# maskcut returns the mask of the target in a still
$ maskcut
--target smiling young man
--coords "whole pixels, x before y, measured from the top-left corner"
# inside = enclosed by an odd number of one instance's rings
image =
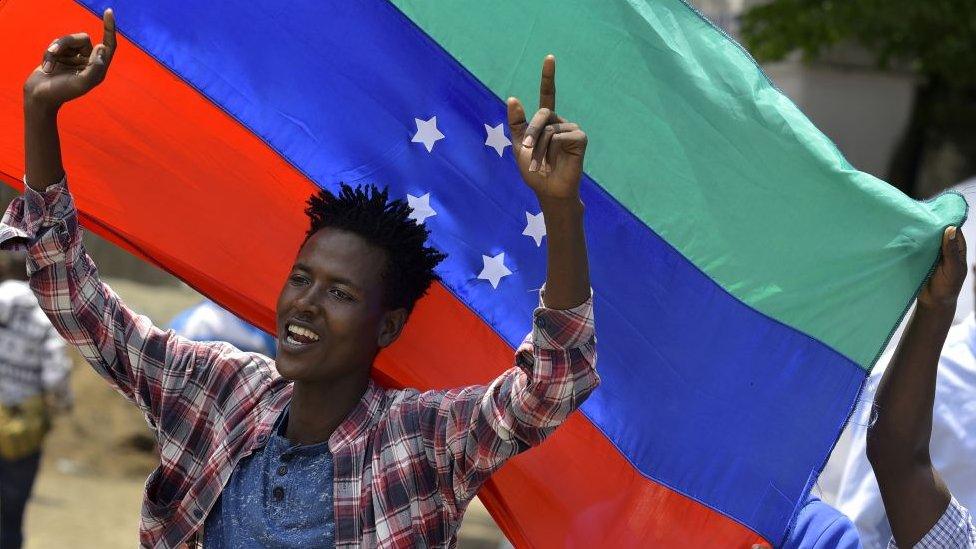
[[[174,547],[201,534],[207,547],[453,547],[462,515],[483,482],[509,458],[543,441],[596,388],[595,343],[579,187],[587,136],[576,125],[555,116],[554,58],[544,60],[540,109],[528,123],[519,100],[509,99],[509,120],[520,174],[535,192],[545,216],[548,239],[546,293],[515,365],[489,384],[445,391],[387,390],[374,385],[369,376],[377,352],[397,340],[412,307],[436,278],[433,269],[444,256],[425,245],[427,231],[409,219],[409,206],[372,187],[321,193],[309,200],[310,228],[277,303],[278,361],[224,344],[193,342],[154,327],[148,319],[134,314],[101,281],[82,244],[77,216],[61,162],[56,113],[64,103],[84,95],[104,79],[116,48],[114,17],[106,11],[104,42],[95,47],[84,33],[54,40],[25,85],[26,195],[11,205],[0,228],[3,247],[27,246],[31,288],[61,334],[78,348],[95,369],[144,412],[160,443],[162,464],[147,481],[140,532],[143,547]]]

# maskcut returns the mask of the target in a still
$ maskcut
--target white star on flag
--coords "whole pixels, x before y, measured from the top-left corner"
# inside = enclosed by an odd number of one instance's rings
[[[437,141],[446,138],[437,128],[437,116],[432,116],[429,120],[425,121],[415,118],[415,122],[417,126],[417,133],[412,137],[412,142],[416,142],[423,143],[428,152],[431,152],[434,146]]]
[[[537,246],[541,246],[542,239],[546,234],[546,229],[542,212],[534,215],[525,211],[527,224],[522,234],[533,238]]]
[[[489,281],[494,288],[497,289],[500,279],[513,273],[504,265],[504,259],[505,253],[503,252],[493,257],[482,255],[483,261],[483,269],[477,278]]]
[[[506,136],[502,124],[492,127],[486,124],[484,125],[487,135],[485,145],[494,148],[498,154],[499,157],[503,156],[504,149],[512,144],[510,140]]]
[[[428,217],[437,215],[430,205],[430,192],[418,197],[408,194],[407,195],[408,204],[412,211],[408,217],[414,220],[419,224],[423,224]]]

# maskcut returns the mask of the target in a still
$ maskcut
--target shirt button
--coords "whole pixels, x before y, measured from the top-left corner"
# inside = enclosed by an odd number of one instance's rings
[[[284,489],[279,486],[273,489],[273,495],[275,502],[279,502],[283,500],[285,493]]]
[[[257,442],[260,444],[264,444],[267,440],[267,436],[266,434],[262,434],[257,437]]]
[[[284,465],[280,465],[277,470],[277,474],[280,476],[284,476],[287,472],[288,468]]]
[[[195,518],[199,519],[203,518],[203,510],[199,509],[194,509],[193,514]]]
[[[549,324],[546,318],[542,316],[537,316],[534,322],[536,327],[543,330],[547,329]]]

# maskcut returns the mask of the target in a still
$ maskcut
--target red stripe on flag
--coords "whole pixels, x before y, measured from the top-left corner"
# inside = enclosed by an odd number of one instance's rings
[[[304,201],[315,187],[264,143],[123,37],[108,80],[87,98],[67,106],[61,114],[63,148],[72,186],[85,227],[175,274],[197,289],[267,330],[274,327],[273,305],[305,231]],[[506,533],[517,546],[554,547],[596,546],[609,547],[749,547],[761,538],[736,522],[640,475],[587,419],[576,413],[543,447],[516,458],[488,483],[480,495]],[[425,389],[486,382],[511,365],[512,351],[490,328],[439,284],[418,306],[399,342],[379,357],[376,376],[389,384]],[[0,64],[0,162],[0,179],[19,189],[23,163],[21,85],[54,37],[86,29],[98,41],[102,33],[99,20],[70,0],[0,0],[0,35],[7,46]]]
[[[766,543],[760,536],[732,519],[639,474],[622,455],[583,415],[576,413],[539,448],[518,457],[496,474],[479,495],[496,520],[516,547],[558,547],[591,549],[597,547],[630,548],[750,548],[757,543]]]

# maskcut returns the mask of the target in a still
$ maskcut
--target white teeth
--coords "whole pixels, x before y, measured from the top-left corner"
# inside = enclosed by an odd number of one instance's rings
[[[313,332],[303,327],[293,325],[289,324],[287,328],[288,333],[305,337],[310,339],[314,342],[319,340],[319,337]],[[295,340],[294,343],[299,344]],[[293,339],[289,337],[290,340]]]

